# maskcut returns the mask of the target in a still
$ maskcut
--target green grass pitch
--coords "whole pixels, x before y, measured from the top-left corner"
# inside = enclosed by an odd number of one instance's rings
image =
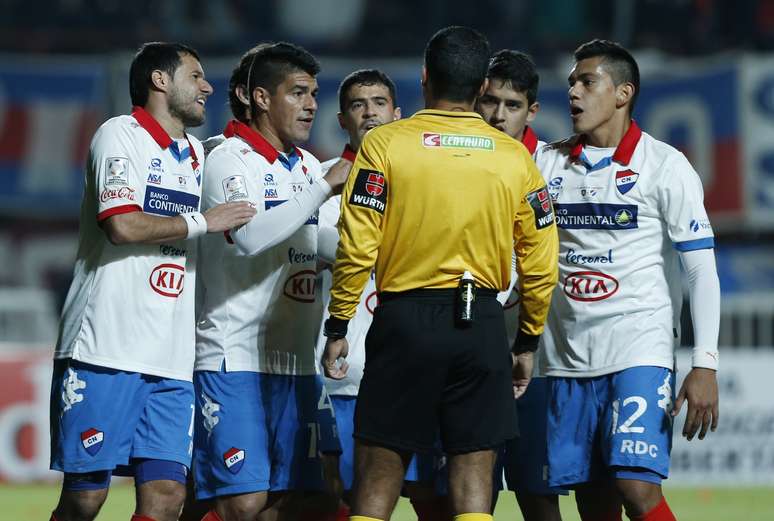
[[[774,521],[774,488],[666,488],[665,493],[678,521]],[[39,485],[10,485],[0,484],[0,521],[35,520],[46,521],[57,500],[59,489],[58,485],[43,484]],[[128,521],[133,510],[134,498],[132,485],[128,484],[117,484],[112,488],[98,521]],[[522,521],[512,493],[501,493],[495,514],[495,521]],[[407,501],[401,500],[392,518],[393,521],[414,521],[416,517]],[[562,513],[564,521],[579,521],[572,497],[563,497],[561,504]]]

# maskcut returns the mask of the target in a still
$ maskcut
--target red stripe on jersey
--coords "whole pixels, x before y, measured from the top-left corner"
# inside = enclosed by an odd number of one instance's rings
[[[98,222],[101,222],[108,218],[113,216],[127,213],[131,213],[137,211],[142,211],[141,207],[137,205],[123,205],[108,209],[98,214],[97,219]]]

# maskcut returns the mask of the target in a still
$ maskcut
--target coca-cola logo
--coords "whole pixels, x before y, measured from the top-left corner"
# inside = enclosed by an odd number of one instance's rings
[[[289,298],[304,303],[313,303],[315,300],[315,294],[316,272],[312,270],[304,270],[294,274],[286,280],[283,293]]]
[[[368,311],[372,314],[374,314],[375,309],[379,304],[377,292],[375,291],[370,293],[365,300],[365,306]]]
[[[184,286],[185,269],[181,266],[169,263],[158,265],[151,273],[149,279],[150,287],[157,293],[166,297],[176,298],[182,293]]]
[[[614,277],[600,272],[592,271],[581,271],[568,274],[565,279],[564,284],[564,293],[574,300],[586,302],[597,301],[606,299],[616,293],[619,287],[619,283]]]
[[[131,201],[135,201],[135,193],[134,189],[127,187],[121,187],[117,189],[106,188],[102,191],[100,197],[100,201],[103,203],[113,199],[122,199]]]

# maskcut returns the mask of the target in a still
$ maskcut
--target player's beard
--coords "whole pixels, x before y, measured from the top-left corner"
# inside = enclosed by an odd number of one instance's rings
[[[201,125],[205,122],[204,108],[201,106],[201,113],[198,112],[199,106],[195,99],[186,99],[178,89],[173,89],[168,99],[168,108],[170,115],[180,120],[185,128],[196,127]]]

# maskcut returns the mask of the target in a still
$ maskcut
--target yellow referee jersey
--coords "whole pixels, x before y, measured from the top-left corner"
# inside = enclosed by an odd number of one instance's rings
[[[455,288],[464,270],[471,271],[479,287],[506,290],[509,284],[513,248],[516,252],[522,300],[521,331],[533,335],[542,333],[552,291],[557,279],[558,239],[551,202],[543,180],[529,153],[522,144],[490,126],[478,114],[425,109],[408,118],[377,127],[365,136],[343,192],[339,225],[340,238],[335,262],[329,310],[335,318],[350,319],[354,314],[363,288],[375,264],[377,290],[381,292],[400,292],[418,288]]]

